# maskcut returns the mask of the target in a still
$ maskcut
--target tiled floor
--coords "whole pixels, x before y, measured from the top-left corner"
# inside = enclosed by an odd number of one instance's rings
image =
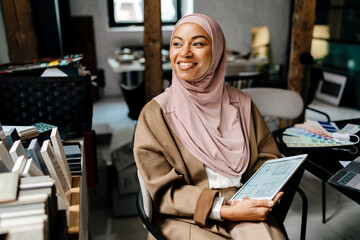
[[[140,220],[136,215],[125,217],[115,217],[112,210],[111,199],[111,190],[114,183],[109,177],[108,165],[111,165],[111,151],[131,141],[133,134],[134,126],[134,122],[127,117],[128,110],[127,106],[119,96],[118,98],[105,99],[95,103],[93,122],[94,126],[97,124],[108,123],[112,131],[112,140],[110,145],[98,145],[98,152],[99,183],[95,189],[90,189],[89,194],[90,209],[89,220],[89,230],[90,238],[94,240],[137,240],[146,239],[147,231],[144,229]],[[328,221],[325,225],[321,223],[321,182],[306,171],[300,185],[305,192],[308,198],[309,206],[306,240],[333,240],[344,239],[351,240],[360,239],[360,230],[359,226],[360,218],[360,206],[330,187],[327,187],[327,215]],[[299,239],[300,233],[301,202],[300,198],[296,196],[286,219],[285,224],[290,239]],[[117,201],[112,204],[129,204],[119,201]]]

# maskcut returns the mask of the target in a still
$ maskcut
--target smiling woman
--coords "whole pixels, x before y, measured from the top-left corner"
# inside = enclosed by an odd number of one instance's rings
[[[249,177],[266,161],[281,156],[266,124],[250,98],[242,92],[225,84],[226,58],[226,46],[223,33],[218,23],[211,17],[201,14],[192,14],[184,17],[177,22],[171,35],[170,58],[173,71],[172,76],[172,85],[146,105],[139,116],[134,141],[134,156],[140,174],[150,194],[154,209],[152,223],[166,239],[188,240],[193,239],[201,240],[210,239],[286,239],[270,213],[273,207],[282,195],[281,191],[273,199],[259,200],[244,198],[240,201],[229,202],[230,198]]]

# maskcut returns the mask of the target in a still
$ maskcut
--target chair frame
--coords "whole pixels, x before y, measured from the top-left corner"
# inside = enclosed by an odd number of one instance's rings
[[[321,185],[322,195],[322,223],[326,224],[325,223],[327,222],[326,217],[326,184],[323,180],[322,183],[322,187]],[[330,116],[326,113],[322,111],[306,106],[306,109],[312,111],[316,112],[322,115],[324,115],[328,122],[331,122]]]
[[[140,190],[137,195],[137,200],[136,204],[138,213],[142,221],[144,226],[156,239],[161,240],[165,240],[165,238],[152,226],[150,221],[148,217],[145,212],[143,202],[143,198],[141,190]]]

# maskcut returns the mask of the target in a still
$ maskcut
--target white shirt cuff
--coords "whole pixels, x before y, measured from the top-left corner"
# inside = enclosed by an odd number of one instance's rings
[[[224,197],[215,197],[214,200],[211,213],[210,212],[209,218],[213,220],[217,220],[222,221],[220,213],[221,207],[223,203],[224,199]]]

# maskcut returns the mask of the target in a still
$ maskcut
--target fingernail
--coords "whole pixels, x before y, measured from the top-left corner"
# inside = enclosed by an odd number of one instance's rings
[[[273,201],[268,201],[268,206],[273,206],[274,202],[273,204]]]

